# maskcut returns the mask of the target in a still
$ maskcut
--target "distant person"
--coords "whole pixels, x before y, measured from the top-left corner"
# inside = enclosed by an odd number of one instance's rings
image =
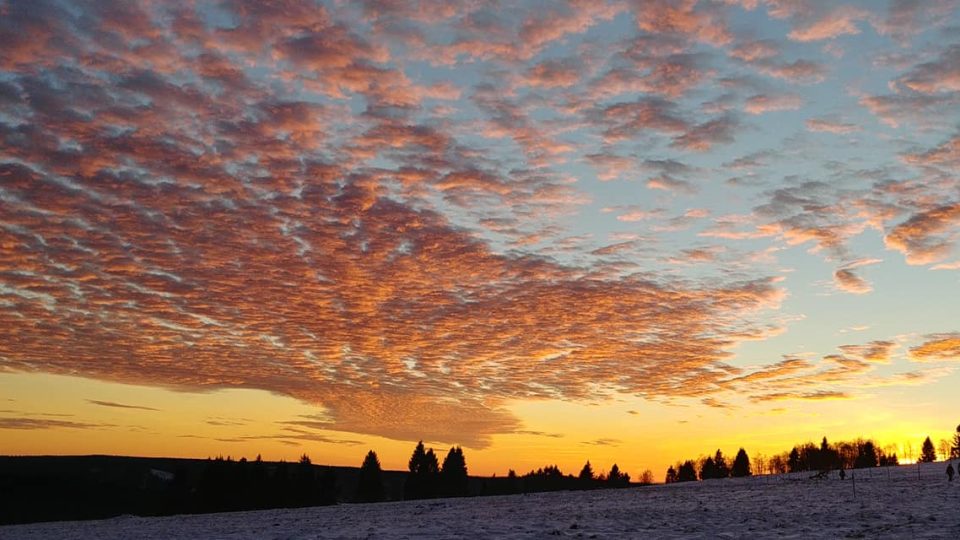
[[[844,480],[846,476],[845,470],[842,468],[840,468],[839,473],[839,478],[842,480]]]
[[[947,470],[946,468],[946,473],[948,477],[948,481],[952,482],[955,472],[954,468],[952,464],[953,463],[948,463]]]

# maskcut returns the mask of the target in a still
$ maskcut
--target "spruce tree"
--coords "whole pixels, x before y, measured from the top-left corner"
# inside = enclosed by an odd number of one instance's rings
[[[438,461],[432,449],[426,451],[421,440],[416,447],[408,463],[409,472],[404,487],[404,499],[422,499],[436,496],[439,471]]]
[[[628,487],[630,480],[630,475],[620,470],[617,464],[614,463],[606,479],[606,484],[610,487]]]
[[[355,498],[355,502],[379,502],[385,499],[381,465],[375,452],[370,450],[364,460],[359,471],[357,492]]]
[[[745,477],[751,475],[751,470],[749,457],[743,448],[740,448],[732,465],[731,476],[736,477]]]
[[[592,487],[595,479],[595,475],[589,460],[588,460],[583,467],[578,475],[578,479],[582,489],[588,489]]]
[[[458,446],[450,449],[444,461],[440,474],[441,483],[444,496],[453,497],[465,496],[468,495],[468,473],[464,455],[461,448]]]
[[[680,467],[678,472],[677,482],[697,481],[697,475],[694,462],[691,460],[686,460]]]
[[[819,468],[821,470],[830,470],[840,468],[841,464],[840,455],[838,451],[830,446],[825,436],[823,436],[819,452],[820,459]]]
[[[726,478],[730,476],[730,469],[726,462],[726,460],[720,449],[717,449],[714,458],[714,464],[715,478]]]
[[[932,462],[936,461],[936,454],[934,445],[931,440],[929,436],[923,442],[921,451],[921,455],[918,461],[921,462]]]

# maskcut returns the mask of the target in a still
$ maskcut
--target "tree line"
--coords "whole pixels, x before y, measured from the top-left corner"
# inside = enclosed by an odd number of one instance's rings
[[[220,457],[208,459],[193,487],[187,481],[187,475],[179,470],[174,476],[170,486],[170,504],[169,513],[199,513],[328,505],[336,503],[339,491],[338,479],[332,468],[314,466],[308,455],[303,454],[297,463],[282,462],[271,464],[264,462],[259,455],[252,461]]]
[[[618,488],[631,486],[631,477],[614,463],[609,472],[596,474],[588,460],[577,476],[565,474],[555,464],[533,470],[521,476],[511,469],[505,478],[494,476],[475,480],[475,489],[471,491],[465,456],[461,447],[457,446],[450,449],[441,466],[433,449],[427,449],[421,440],[415,448],[408,462],[408,471],[403,490],[403,498],[408,500],[444,497],[461,497],[471,495],[511,494],[549,491]],[[357,495],[354,500],[358,502],[375,502],[384,500],[381,477],[382,471],[376,453],[370,450],[365,458],[360,470]],[[653,473],[648,470],[641,475],[639,484],[653,484]]]
[[[843,469],[895,466],[899,464],[896,445],[881,447],[872,439],[859,439],[830,443],[824,436],[819,445],[811,442],[794,445],[790,450],[771,456],[756,455],[752,463],[745,450],[740,448],[730,466],[719,448],[714,454],[694,459],[681,460],[666,469],[665,483],[683,482],[731,477],[742,477],[754,474],[781,474],[812,471],[821,472]],[[929,435],[922,442],[917,462],[935,462],[938,452],[943,460],[960,459],[960,424],[950,440],[942,439],[937,449]]]
[[[665,477],[665,483],[685,482],[690,481],[750,476],[752,473],[750,460],[744,448],[740,448],[737,453],[732,463],[728,464],[727,460],[721,450],[717,449],[714,454],[695,461],[689,459],[668,468]]]
[[[441,462],[436,452],[420,441],[413,450],[406,472],[384,471],[375,450],[368,451],[358,469],[314,465],[305,453],[297,463],[266,463],[259,456],[253,461],[228,457],[208,458],[197,471],[178,470],[172,474],[159,471],[160,477],[148,476],[144,481],[154,485],[150,490],[162,494],[163,505],[151,514],[199,513],[326,505],[347,502],[367,503],[401,499],[406,500],[550,491],[618,488],[631,486],[631,476],[614,464],[609,471],[596,474],[588,460],[578,475],[564,474],[555,464],[518,475],[511,469],[506,477],[470,478],[465,453],[460,446],[451,447]],[[639,484],[653,484],[653,474],[648,470],[641,475]]]

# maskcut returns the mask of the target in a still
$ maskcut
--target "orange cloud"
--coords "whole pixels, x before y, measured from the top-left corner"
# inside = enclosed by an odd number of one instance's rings
[[[898,346],[895,342],[887,340],[878,340],[862,345],[843,345],[838,348],[846,354],[855,356],[867,361],[881,363],[889,363],[892,353]]]
[[[870,284],[856,274],[850,269],[839,269],[834,272],[835,284],[837,288],[845,292],[856,294],[863,294],[871,292],[872,288]]]
[[[828,400],[838,400],[851,399],[853,396],[845,392],[822,390],[821,391],[803,392],[782,392],[760,395],[752,397],[751,400],[755,402],[763,402],[792,400],[811,400],[815,401]]]
[[[846,264],[841,268],[837,269],[834,274],[834,279],[836,287],[842,291],[854,294],[864,294],[872,291],[872,286],[854,271],[854,269],[875,264],[883,261],[877,259],[860,259]]]
[[[731,161],[697,154],[737,140],[745,126],[736,107],[755,113],[799,107],[797,96],[777,94],[770,76],[794,83],[817,83],[829,71],[814,60],[787,58],[779,41],[735,39],[720,2],[644,2],[632,4],[636,24],[627,38],[572,39],[631,8],[619,2],[577,2],[540,9],[497,10],[478,2],[352,3],[237,1],[208,9],[187,4],[95,2],[80,17],[61,2],[11,3],[0,18],[1,97],[0,158],[0,370],[48,372],[192,390],[254,387],[315,404],[320,415],[256,437],[323,441],[326,428],[406,439],[426,438],[483,447],[496,434],[525,432],[508,407],[514,400],[577,400],[621,392],[648,398],[694,397],[706,404],[723,404],[721,391],[748,388],[750,396],[817,398],[816,384],[841,386],[859,380],[887,353],[881,342],[847,346],[818,363],[792,360],[742,371],[729,363],[735,344],[775,333],[780,323],[759,324],[757,314],[779,306],[783,286],[742,262],[713,276],[674,280],[679,264],[726,263],[741,253],[711,244],[648,254],[662,234],[696,228],[711,212],[666,205],[712,181],[724,168],[757,169],[773,163],[777,149],[764,149]],[[854,171],[830,162],[831,175],[876,181],[868,187],[804,179],[760,192],[755,208],[717,217],[698,236],[811,245],[833,259],[852,260],[848,241],[868,228],[887,231],[886,243],[916,265],[946,261],[955,243],[956,202],[942,197],[951,180],[901,179],[898,172]],[[890,95],[859,98],[888,124],[936,115],[956,104],[953,49],[908,68],[891,85]],[[607,245],[565,229],[592,198],[582,191],[577,165],[595,166],[600,180],[632,179],[654,201],[601,201],[635,232],[603,235]],[[831,23],[814,3],[759,1],[772,17],[788,19],[795,39],[814,40],[855,32],[860,14],[845,11]],[[955,139],[905,155],[904,162],[941,174],[957,161]],[[851,264],[836,272],[837,285],[859,293],[870,287]],[[810,131],[849,132],[849,125],[821,119],[807,122]],[[56,425],[29,418],[3,420],[18,430]],[[675,265],[659,276],[640,266],[647,260]],[[91,399],[100,407],[150,409],[142,406]],[[736,185],[760,186],[760,174]]]
[[[947,361],[960,360],[960,334],[956,333],[947,333],[943,334],[934,334],[927,337],[927,341],[917,346],[910,349],[910,357],[917,361]]]
[[[956,224],[960,223],[960,203],[956,204],[947,204],[925,209],[913,215],[907,220],[894,227],[885,237],[885,244],[890,248],[902,252],[905,256],[908,264],[923,265],[939,262],[949,255],[954,245],[953,231]]]

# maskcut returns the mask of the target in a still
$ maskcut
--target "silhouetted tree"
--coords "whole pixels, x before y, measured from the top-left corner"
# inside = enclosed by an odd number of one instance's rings
[[[777,455],[771,457],[769,461],[769,468],[771,473],[776,474],[784,474],[789,471],[788,465],[788,461],[787,454],[783,454]]]
[[[936,459],[936,455],[934,445],[929,436],[927,436],[922,445],[920,459],[917,461],[922,462],[934,462]]]
[[[594,484],[595,476],[589,459],[584,465],[579,474],[578,479],[583,489],[590,489]]]
[[[624,472],[621,472],[617,464],[613,464],[609,474],[607,476],[606,483],[611,487],[628,487],[630,480],[630,475]]]
[[[443,463],[440,474],[441,484],[444,496],[453,497],[468,496],[468,473],[464,455],[461,447],[457,446],[450,449]]]
[[[839,468],[841,465],[839,452],[830,446],[825,435],[821,442],[819,453],[819,465],[817,468],[821,470],[831,470]]]
[[[740,448],[734,460],[731,471],[731,476],[736,477],[745,477],[751,475],[751,469],[749,457],[743,448]]]
[[[654,483],[653,472],[649,469],[645,469],[641,474],[638,482],[642,485],[650,485]]]
[[[409,471],[404,487],[404,499],[417,499],[430,498],[436,496],[439,471],[438,461],[432,449],[426,451],[421,440],[416,447],[408,463]]]
[[[856,459],[859,453],[859,449],[857,444],[853,442],[840,442],[837,446],[838,453],[842,468],[851,468],[855,467]]]
[[[366,456],[360,468],[358,476],[358,484],[355,499],[356,502],[379,502],[385,499],[381,465],[375,452],[371,449]]]
[[[726,478],[730,476],[730,469],[723,454],[720,449],[717,449],[714,458],[715,478]]]
[[[687,460],[679,467],[677,475],[677,482],[696,481],[697,479],[697,475],[694,462],[691,460]]]
[[[665,483],[669,484],[672,483],[678,482],[678,474],[676,469],[672,466],[670,466],[667,471],[665,477]]]
[[[704,459],[700,467],[700,475],[699,473],[700,480],[704,480],[711,479],[716,477],[716,468],[715,463],[712,457],[708,457]]]
[[[787,461],[787,466],[790,473],[802,471],[801,467],[800,454],[798,448],[794,447],[790,452]]]
[[[532,492],[555,491],[563,489],[575,489],[579,484],[579,480],[572,475],[565,477],[559,468],[555,465],[551,465],[546,467],[532,471],[523,476],[523,492]]]
[[[513,469],[509,469],[507,477],[508,481],[507,485],[508,493],[514,494],[520,492],[520,482],[515,471]]]
[[[878,458],[876,449],[873,442],[869,440],[865,441],[858,441],[858,453],[854,464],[855,468],[865,468],[876,467],[878,464]]]
[[[889,454],[881,450],[878,450],[878,456],[879,466],[883,467],[894,466],[899,465],[899,461],[896,453],[891,453]]]

